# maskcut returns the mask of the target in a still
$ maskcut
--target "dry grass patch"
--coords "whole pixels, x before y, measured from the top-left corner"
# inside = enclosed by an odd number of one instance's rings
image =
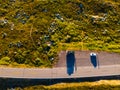
[[[60,89],[64,88],[77,87],[82,87],[86,86],[87,87],[91,87],[103,85],[114,86],[119,86],[120,84],[120,80],[102,80],[94,82],[89,82],[75,83],[62,83],[49,86],[45,86],[45,88],[51,89],[54,88],[52,89],[57,88],[55,89],[59,88],[57,89],[62,88]]]

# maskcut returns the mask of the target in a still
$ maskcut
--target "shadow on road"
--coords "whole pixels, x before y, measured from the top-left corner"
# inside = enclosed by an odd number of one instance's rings
[[[70,75],[74,73],[75,65],[75,56],[73,51],[68,51],[67,55],[66,56],[66,62],[67,66],[66,64],[67,68],[67,74]]]
[[[98,64],[97,60],[98,62],[97,57],[97,55],[95,53],[91,53],[90,55],[90,59],[92,64],[94,67],[95,68],[96,68]]]
[[[17,89],[13,89],[17,87],[23,88],[31,86],[42,85],[51,85],[59,83],[63,83],[64,81],[64,83],[77,82],[88,82],[89,80],[89,82],[93,81],[106,80],[114,80],[112,79],[120,80],[120,75],[115,75],[111,76],[104,76],[94,77],[90,77],[86,78],[88,77],[78,78],[66,78],[60,79],[62,78],[58,79],[27,79],[13,78],[0,78],[0,90],[15,90]],[[24,89],[20,89],[18,90],[22,90]]]
[[[120,80],[120,75],[112,75],[114,76],[110,75],[112,76],[104,76],[94,77],[90,77],[86,78],[88,77],[78,78],[66,78],[60,79],[62,78],[58,79],[27,79],[13,78],[0,78],[0,90],[15,90],[17,89],[13,89],[17,87],[23,88],[31,86],[42,85],[51,85],[59,83],[63,83],[64,81],[64,83],[77,82],[88,82],[89,80],[89,82],[93,81],[106,80],[114,80],[112,79]],[[20,89],[18,90],[22,90],[24,89]]]

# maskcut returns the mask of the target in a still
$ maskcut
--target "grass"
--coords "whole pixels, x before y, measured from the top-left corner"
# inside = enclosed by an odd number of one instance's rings
[[[86,0],[88,1],[82,0],[67,0],[63,1],[57,0],[48,0],[20,1],[11,2],[10,0],[8,1],[4,1],[0,0],[0,31],[1,29],[0,36],[0,60],[6,56],[10,58],[10,62],[12,63],[16,63],[22,65],[37,67],[48,67],[54,65],[54,64],[58,59],[58,55],[59,51],[64,50],[88,50],[107,51],[120,53],[120,45],[119,47],[120,42],[119,37],[120,39],[120,5],[119,7],[120,1],[118,0]],[[10,64],[14,66],[16,64]]]
[[[101,51],[111,52],[120,53],[120,48],[119,50],[120,46],[120,45],[117,44],[113,44],[105,43],[102,41],[94,41],[90,43],[78,42],[80,43],[76,42],[68,43],[63,43],[59,44],[59,49],[57,50],[83,50],[87,51],[88,50]]]

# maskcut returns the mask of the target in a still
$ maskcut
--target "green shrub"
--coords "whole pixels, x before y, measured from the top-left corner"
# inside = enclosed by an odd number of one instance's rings
[[[111,1],[105,0],[51,0],[35,0],[29,1],[31,0],[25,1],[24,0],[20,1],[19,0],[14,2],[6,1],[0,1],[0,29],[2,32],[0,32],[0,45],[1,49],[0,51],[1,55],[0,58],[5,56],[9,56],[10,57],[12,61],[11,63],[16,62],[20,64],[35,65],[33,63],[37,57],[44,61],[45,67],[48,64],[56,62],[58,58],[58,55],[57,55],[60,50],[65,50],[69,49],[74,50],[101,50],[115,52],[120,52],[119,49],[120,39],[119,41],[120,23],[119,25],[120,19],[120,13],[119,0],[109,0]],[[3,33],[7,34],[6,38],[2,38]],[[54,58],[53,62],[49,61],[49,59],[54,57]],[[81,9],[81,3],[83,7]],[[5,53],[6,49],[8,52]],[[55,42],[53,43],[51,45],[51,42]],[[19,45],[21,42],[21,46]],[[13,30],[10,29],[13,28]],[[16,54],[13,53],[16,52]],[[83,10],[82,12],[80,11]],[[101,42],[103,43],[98,43]],[[72,44],[74,43],[75,45]],[[107,43],[108,45],[105,44]]]
[[[10,58],[6,56],[6,57],[1,58],[0,61],[0,65],[9,65],[11,62]]]

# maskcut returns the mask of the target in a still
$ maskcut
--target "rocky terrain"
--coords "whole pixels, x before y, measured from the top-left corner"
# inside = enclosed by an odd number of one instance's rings
[[[58,55],[59,51],[64,50],[91,50],[104,51],[115,52],[120,53],[120,1],[118,0],[0,0],[0,65],[11,66],[20,66],[50,67],[54,65],[58,60]]]

